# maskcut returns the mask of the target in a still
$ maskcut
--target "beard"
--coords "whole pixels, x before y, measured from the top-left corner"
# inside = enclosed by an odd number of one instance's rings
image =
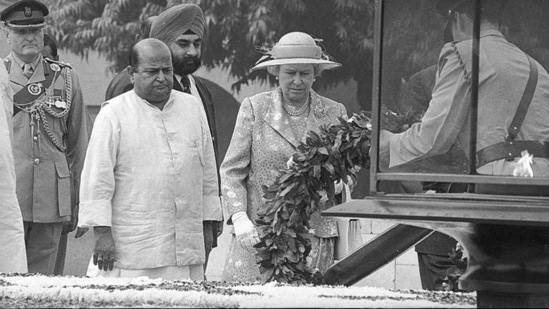
[[[172,61],[174,73],[183,76],[194,73],[201,65],[201,59],[197,56],[192,56],[176,57],[172,55]]]

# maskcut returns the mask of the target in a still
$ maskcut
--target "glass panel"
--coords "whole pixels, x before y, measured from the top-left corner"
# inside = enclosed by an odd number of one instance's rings
[[[447,174],[456,175],[476,174],[480,175],[549,177],[549,85],[549,76],[545,68],[549,63],[549,19],[545,18],[549,12],[549,1],[529,0],[483,0],[479,2],[472,0],[386,0],[378,3],[382,15],[380,19],[381,42],[379,52],[379,86],[380,134],[379,171],[386,173]],[[530,91],[525,91],[530,75],[529,54],[539,78]],[[473,53],[475,16],[479,21],[480,42],[477,47],[481,52]],[[520,100],[532,103],[524,105],[524,117],[516,116]],[[499,179],[493,183],[517,183],[521,181],[511,178],[503,181]],[[478,94],[478,117],[475,117],[474,107]],[[476,73],[474,54],[478,55],[478,77]],[[520,124],[514,137],[512,123]],[[525,149],[535,156],[530,159],[524,154]],[[476,13],[476,5],[482,6],[481,13]],[[480,182],[487,182],[485,177],[479,177]],[[402,180],[410,180],[409,175]]]

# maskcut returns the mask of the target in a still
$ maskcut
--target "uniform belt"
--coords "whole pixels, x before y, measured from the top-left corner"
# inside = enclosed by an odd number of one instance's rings
[[[505,141],[489,146],[478,151],[476,155],[477,168],[490,162],[502,159],[507,159],[511,160],[517,157],[522,157],[521,152],[525,150],[535,157],[549,158],[549,142],[531,141]]]

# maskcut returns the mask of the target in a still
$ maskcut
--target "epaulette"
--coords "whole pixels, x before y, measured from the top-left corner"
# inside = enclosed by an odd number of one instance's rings
[[[63,67],[67,67],[71,69],[72,69],[72,66],[68,63],[67,63],[60,61],[56,61],[49,58],[45,58],[45,56],[43,59],[50,64],[56,64],[63,68]]]

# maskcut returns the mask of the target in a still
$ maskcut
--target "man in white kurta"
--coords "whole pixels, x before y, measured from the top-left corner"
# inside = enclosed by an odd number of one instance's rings
[[[9,85],[8,76],[4,66],[0,64],[0,236],[0,273],[8,273],[15,272],[22,273],[27,272],[27,262],[24,237],[23,221],[16,194],[16,180],[12,149],[12,140],[13,136],[12,125],[13,104],[12,97],[12,92]]]
[[[133,63],[130,68],[134,89],[105,102],[95,122],[83,170],[80,197],[80,225],[86,227],[93,225],[96,237],[94,261],[103,274],[122,277],[147,276],[153,278],[203,280],[205,256],[202,223],[208,220],[221,220],[222,215],[213,145],[204,108],[192,95],[172,90],[172,69],[170,52],[165,44],[155,39],[147,39],[136,44],[133,53]],[[102,230],[112,231],[113,248],[109,248],[110,244],[97,232]]]

